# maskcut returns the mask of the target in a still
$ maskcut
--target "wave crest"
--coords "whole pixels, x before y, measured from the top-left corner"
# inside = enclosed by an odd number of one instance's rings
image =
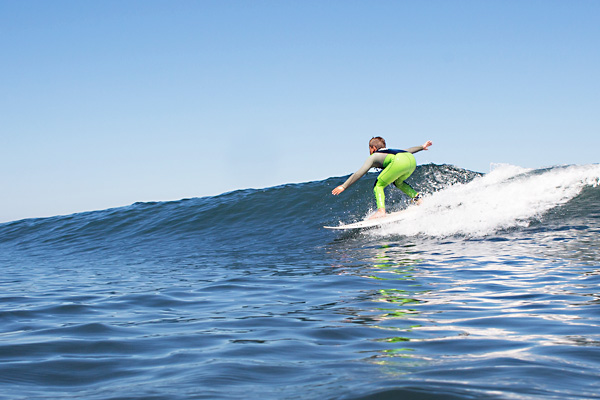
[[[95,248],[153,245],[158,242],[182,242],[191,239],[231,248],[232,243],[239,247],[262,241],[278,244],[283,242],[300,246],[303,241],[320,240],[332,233],[323,233],[322,226],[363,219],[374,206],[372,187],[376,174],[369,174],[340,196],[332,196],[331,192],[345,177],[330,178],[325,180],[260,189],[240,190],[216,196],[168,202],[137,203],[127,207],[40,219],[33,219],[0,224],[0,244],[17,244],[22,247]],[[452,166],[428,164],[419,166],[409,181],[416,189],[426,194],[424,205],[413,208],[403,221],[375,230],[373,234],[445,236],[454,235],[482,236],[505,229],[527,226],[543,218],[559,223],[598,214],[599,198],[600,165],[572,166],[533,170],[507,165],[499,165],[486,175]],[[390,188],[387,192],[386,202],[390,211],[406,208],[409,200],[398,189]]]

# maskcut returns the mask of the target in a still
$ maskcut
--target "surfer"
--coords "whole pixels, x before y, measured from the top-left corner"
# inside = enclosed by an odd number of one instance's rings
[[[412,199],[418,205],[421,201],[421,197],[405,180],[412,174],[416,167],[416,161],[413,154],[423,150],[427,150],[433,143],[429,140],[421,146],[412,147],[405,150],[400,150],[388,149],[383,138],[378,136],[372,138],[369,142],[369,148],[370,156],[359,170],[352,175],[341,185],[332,190],[332,195],[338,195],[349,187],[368,172],[372,168],[379,168],[383,169],[379,175],[375,184],[374,190],[377,206],[377,212],[369,218],[377,218],[386,216],[384,188],[392,183]]]

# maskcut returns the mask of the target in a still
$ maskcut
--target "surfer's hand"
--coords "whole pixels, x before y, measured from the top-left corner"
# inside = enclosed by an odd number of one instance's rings
[[[428,150],[428,147],[432,145],[433,144],[431,140],[429,140],[424,144],[423,145],[423,150]]]
[[[345,190],[345,187],[341,185],[332,190],[332,194],[335,195],[337,195],[341,193]]]

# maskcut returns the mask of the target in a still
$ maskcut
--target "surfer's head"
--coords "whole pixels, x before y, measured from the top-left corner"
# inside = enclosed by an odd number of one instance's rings
[[[370,139],[369,144],[369,145],[370,154],[372,154],[376,151],[383,148],[386,148],[386,144],[385,139],[379,136]]]

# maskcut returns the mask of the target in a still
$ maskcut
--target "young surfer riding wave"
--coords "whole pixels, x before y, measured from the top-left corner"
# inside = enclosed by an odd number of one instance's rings
[[[412,147],[405,150],[400,150],[388,149],[383,138],[378,136],[372,138],[369,142],[369,147],[370,155],[362,167],[347,179],[345,183],[333,189],[332,194],[338,195],[367,173],[372,168],[382,168],[383,170],[379,175],[375,184],[374,190],[377,206],[377,212],[369,218],[377,218],[386,216],[384,188],[392,183],[412,199],[415,203],[419,204],[421,200],[419,195],[405,180],[412,174],[416,167],[416,161],[413,154],[423,150],[427,150],[433,143],[429,140],[421,146]]]

